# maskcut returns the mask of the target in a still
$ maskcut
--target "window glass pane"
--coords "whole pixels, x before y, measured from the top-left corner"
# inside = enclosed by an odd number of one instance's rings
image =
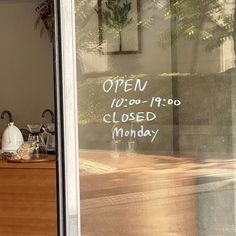
[[[78,106],[80,165],[81,229],[83,235],[235,235],[235,198],[234,183],[235,127],[236,121],[235,114],[236,88],[235,51],[236,17],[234,1],[206,0],[118,0],[76,0],[75,5],[78,84]]]

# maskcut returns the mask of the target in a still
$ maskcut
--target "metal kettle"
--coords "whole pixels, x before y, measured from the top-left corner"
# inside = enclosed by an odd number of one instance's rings
[[[46,113],[49,113],[51,117],[51,123],[48,123],[44,124],[44,130],[46,134],[46,143],[47,151],[50,153],[55,153],[55,130],[54,115],[53,111],[49,109],[45,109],[47,110],[44,110],[41,116],[42,117],[44,118]]]

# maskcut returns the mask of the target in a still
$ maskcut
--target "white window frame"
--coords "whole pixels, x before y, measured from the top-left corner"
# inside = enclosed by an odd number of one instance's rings
[[[58,198],[58,235],[62,236],[75,236],[80,235],[80,213],[79,209],[80,205],[79,193],[79,158],[78,135],[77,90],[76,56],[75,35],[75,21],[74,0],[54,0],[55,28],[55,39],[54,50],[56,82],[56,98],[57,128],[58,160],[57,164]]]

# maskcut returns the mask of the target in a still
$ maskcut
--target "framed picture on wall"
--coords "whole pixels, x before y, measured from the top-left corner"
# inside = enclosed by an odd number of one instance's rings
[[[102,51],[106,54],[130,54],[141,53],[141,30],[140,23],[141,19],[140,12],[140,0],[98,0],[97,6],[98,24],[99,40],[99,44],[104,46],[102,47],[106,49]]]

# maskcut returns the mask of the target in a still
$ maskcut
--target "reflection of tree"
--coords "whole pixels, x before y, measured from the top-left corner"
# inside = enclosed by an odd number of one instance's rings
[[[132,19],[128,17],[129,12],[130,14],[131,6],[131,2],[127,2],[129,1],[127,0],[124,3],[120,0],[106,0],[105,3],[106,9],[102,9],[102,6],[101,8],[96,10],[98,14],[101,14],[103,22],[104,22],[107,27],[117,32],[119,36],[119,51],[122,51],[122,32],[125,27],[131,23]]]
[[[236,24],[234,24],[236,16],[236,12],[232,13],[231,9],[234,9],[235,3],[231,2],[227,2],[218,0],[172,0],[168,6],[166,6],[165,17],[168,20],[175,20],[175,29],[170,32],[162,32],[158,42],[164,47],[171,45],[176,44],[177,39],[181,37],[188,40],[194,40],[193,53],[194,57],[193,58],[191,72],[195,72],[198,58],[199,44],[202,43],[207,51],[213,50],[218,47],[227,39],[232,38],[234,41],[234,52],[236,56]],[[229,10],[230,6],[232,8]]]
[[[84,44],[89,42],[93,42],[93,43],[97,42],[99,49],[99,24],[97,30],[97,25],[91,24],[88,28],[88,25],[92,22],[90,21],[94,21],[94,14],[92,13],[95,13],[94,9],[96,9],[97,13],[101,14],[101,10],[99,2],[100,1],[105,3],[105,1],[103,0],[97,0],[97,4],[95,0],[81,0],[76,2],[75,10],[76,20],[76,40],[78,44],[78,48],[84,48]],[[153,9],[156,9],[160,7],[159,0],[149,0],[147,1],[143,1],[142,6],[142,11],[144,12],[148,12],[148,14],[144,17],[138,22],[137,21],[138,26],[143,27],[150,27],[153,23],[155,16],[157,11]],[[129,15],[130,10],[127,14],[127,19],[126,24],[132,19],[128,17]],[[116,4],[122,1],[114,1]],[[120,5],[121,9],[124,6]],[[131,4],[130,7],[131,9]],[[96,30],[93,29],[95,28]]]

